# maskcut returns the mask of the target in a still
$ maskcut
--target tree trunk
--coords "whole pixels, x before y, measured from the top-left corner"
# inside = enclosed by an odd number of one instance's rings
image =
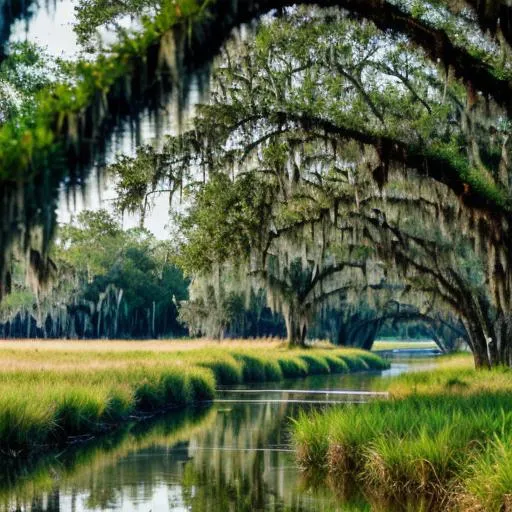
[[[376,337],[382,325],[382,321],[375,321],[370,323],[369,323],[364,331],[364,335],[361,339],[361,348],[369,351],[371,350]]]
[[[343,346],[353,346],[367,350],[371,350],[375,339],[382,325],[383,321],[381,318],[362,318],[359,313],[355,313],[347,319],[343,319],[339,328],[337,340],[337,344]]]
[[[474,319],[469,320],[463,318],[463,322],[469,337],[470,345],[473,355],[476,369],[490,369],[492,365],[486,337],[482,329]]]
[[[300,314],[300,310],[298,306],[294,305],[290,305],[285,312],[285,320],[287,332],[287,341],[290,347],[305,347],[305,342],[307,331],[307,322],[304,316]]]

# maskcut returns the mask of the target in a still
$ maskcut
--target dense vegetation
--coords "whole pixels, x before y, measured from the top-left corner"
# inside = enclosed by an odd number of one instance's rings
[[[363,485],[367,492],[381,498],[399,502],[412,496],[425,498],[432,508],[463,510],[500,510],[506,506],[512,482],[510,478],[511,453],[510,448],[510,392],[512,381],[509,369],[496,369],[490,375],[474,372],[463,359],[442,370],[409,374],[392,379],[386,387],[391,394],[390,400],[374,402],[361,407],[347,406],[312,415],[302,415],[295,424],[294,435],[300,463],[311,473],[319,471],[330,474],[332,483],[340,488],[356,483]]]
[[[172,262],[172,248],[166,243],[157,241],[146,229],[135,229],[123,231],[119,223],[104,210],[94,212],[84,211],[70,224],[61,227],[51,255],[52,267],[48,289],[31,287],[26,284],[24,274],[26,270],[21,261],[16,263],[11,273],[13,277],[12,290],[0,305],[2,336],[10,338],[30,337],[73,338],[96,338],[182,336],[187,332],[178,321],[177,304],[188,297],[187,283],[181,272]]]
[[[246,279],[243,270],[233,268],[231,273],[224,273],[218,289],[211,283],[195,280],[190,287],[179,266],[187,269],[186,252],[178,253],[174,244],[157,240],[145,228],[122,229],[120,222],[105,210],[91,211],[85,210],[67,225],[60,226],[51,254],[51,273],[45,286],[25,282],[26,268],[21,260],[12,263],[11,293],[0,303],[0,331],[4,338],[169,338],[189,335],[216,338],[268,337],[284,337],[286,333],[285,322],[278,309],[274,312],[269,307],[264,287],[240,287]],[[378,334],[416,338],[431,337],[445,351],[453,350],[465,335],[450,318],[430,318],[422,315],[414,308],[391,304],[379,311],[363,302],[342,308],[326,308],[310,322],[309,337],[313,339],[328,339],[336,344],[370,349]],[[193,213],[185,218],[188,225],[193,225]],[[199,251],[200,258],[208,256]],[[194,298],[189,301],[189,292]]]

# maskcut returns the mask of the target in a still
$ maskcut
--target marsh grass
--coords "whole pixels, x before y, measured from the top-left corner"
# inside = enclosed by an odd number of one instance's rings
[[[315,469],[327,473],[333,481],[341,481],[347,476],[353,477],[371,493],[376,493],[394,499],[403,500],[410,496],[427,497],[461,510],[506,510],[512,493],[512,372],[507,369],[497,369],[491,372],[478,372],[473,370],[448,368],[437,371],[406,374],[390,380],[388,384],[392,399],[375,401],[362,405],[349,405],[311,414],[300,414],[294,426],[294,437],[299,463],[310,472]]]
[[[308,375],[316,375],[327,374],[331,372],[328,360],[320,354],[306,353],[308,354],[301,354],[299,357],[306,363],[308,370]]]
[[[363,359],[365,352],[331,348],[291,350],[276,340],[248,341],[244,344],[239,340],[223,344],[204,340],[171,342],[0,342],[0,450],[5,454],[22,452],[62,442],[72,436],[95,434],[113,428],[130,416],[158,412],[168,409],[213,400],[217,386],[253,382],[276,381],[286,378],[301,377],[316,373],[344,372],[349,370],[344,358],[356,361],[354,368],[368,368]],[[376,369],[382,364],[378,358],[372,363]]]
[[[280,366],[282,374],[286,378],[297,378],[306,377],[308,374],[309,368],[307,364],[303,359],[297,356],[282,353],[284,354],[280,354],[277,360]]]
[[[444,362],[442,367],[432,372],[413,372],[401,375],[387,383],[386,387],[391,394],[397,398],[407,397],[413,394],[432,395],[437,395],[445,393],[459,395],[469,395],[481,392],[499,392],[508,391],[512,392],[512,371],[507,368],[496,368],[491,373],[484,371],[476,371],[472,368],[467,366],[467,357],[455,357]]]

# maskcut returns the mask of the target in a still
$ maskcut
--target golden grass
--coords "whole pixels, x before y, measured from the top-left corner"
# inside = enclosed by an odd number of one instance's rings
[[[439,395],[450,395],[465,396],[482,393],[512,393],[512,371],[507,368],[497,368],[490,372],[485,370],[477,371],[472,366],[472,358],[461,357],[450,360],[443,364],[435,372],[421,372],[405,374],[389,381],[387,388],[393,398],[402,398],[414,395],[428,396]]]
[[[388,350],[401,349],[405,350],[416,349],[432,349],[439,348],[434,341],[425,341],[403,340],[376,340],[372,347],[372,351]]]
[[[147,340],[103,340],[99,339],[91,340],[51,340],[33,339],[11,340],[0,340],[0,351],[6,350],[19,351],[40,351],[44,350],[71,351],[85,351],[106,352],[121,351],[142,351],[171,352],[196,349],[200,348],[229,347],[260,348],[264,345],[270,348],[287,348],[284,340],[279,338],[235,339],[226,339],[221,341],[205,338],[198,339],[186,339],[164,340],[157,339]]]
[[[139,362],[145,366],[171,362],[176,364],[193,359],[198,355],[212,354],[216,355],[235,350],[255,351],[262,355],[269,353],[276,355],[300,353],[300,349],[289,349],[284,339],[274,338],[261,338],[259,339],[232,339],[220,341],[208,339],[176,340],[46,340],[37,339],[27,340],[0,340],[0,372],[43,370],[87,370],[122,369]],[[352,348],[341,348],[322,341],[314,344],[314,350],[328,351],[333,350],[348,355],[360,356],[364,351]]]
[[[184,357],[184,353],[191,351],[213,350],[250,349],[286,350],[286,345],[282,339],[261,338],[248,340],[239,339],[227,340],[221,342],[208,339],[180,340],[45,340],[38,339],[25,340],[0,340],[0,372],[13,371],[46,370],[73,370],[78,369],[99,370],[111,368],[124,368],[138,362],[148,365],[160,364],[163,360],[177,362]]]

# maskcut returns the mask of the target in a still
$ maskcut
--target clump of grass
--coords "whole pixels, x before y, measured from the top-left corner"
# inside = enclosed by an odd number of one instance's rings
[[[299,357],[285,354],[280,354],[277,361],[281,369],[282,373],[285,378],[298,378],[307,376],[308,372],[308,366],[306,362]]]
[[[302,353],[299,357],[307,364],[308,370],[308,374],[313,375],[325,374],[329,374],[331,370],[328,363],[326,359],[320,355],[317,355],[309,353]]]
[[[189,377],[191,395],[190,398],[190,402],[206,401],[210,401],[214,399],[215,395],[216,380],[214,374],[211,372],[206,371],[201,368],[192,368],[189,372],[188,379]]]
[[[383,370],[388,369],[390,365],[387,361],[375,354],[368,352],[361,352],[358,357],[365,362],[369,369],[376,370]]]
[[[464,388],[468,388],[469,384],[469,383],[462,379],[457,377],[455,377],[448,380],[447,379],[446,386],[448,388],[460,388],[460,389]]]
[[[223,385],[227,385],[240,384],[243,379],[242,364],[229,354],[224,354],[222,355],[216,354],[213,356],[208,358],[204,361],[200,362],[199,366],[207,368],[213,371],[217,383]]]
[[[333,354],[331,354],[327,353],[321,353],[321,357],[327,362],[330,372],[335,373],[345,373],[349,372],[349,368],[346,362],[341,357],[337,357]]]
[[[3,389],[0,398],[0,438],[4,449],[18,449],[29,444],[33,446],[37,446],[45,442],[49,434],[54,427],[54,414],[47,400],[35,400],[33,395],[30,395],[19,389]]]
[[[485,447],[482,452],[477,452],[469,461],[462,483],[463,494],[461,501],[476,503],[485,510],[508,510],[512,502],[512,437],[509,432],[501,436],[495,436]]]
[[[329,447],[329,422],[325,415],[315,412],[308,414],[301,411],[297,419],[291,421],[295,424],[294,435],[294,439],[297,451],[297,458],[300,465],[304,468],[313,468],[316,470],[326,469],[326,457]]]
[[[115,423],[122,420],[132,414],[135,406],[135,401],[134,392],[128,384],[120,384],[119,385],[112,387],[105,408],[105,416],[109,422]]]
[[[365,461],[362,474],[372,488],[376,489],[382,487],[391,495],[423,494],[441,495],[447,492],[448,485],[455,476],[457,468],[460,463],[458,450],[459,446],[455,443],[451,425],[446,425],[434,434],[430,432],[428,427],[420,427],[414,436],[378,436],[365,450]]]
[[[279,365],[273,356],[268,356],[261,354],[252,353],[243,351],[237,351],[232,353],[236,360],[242,361],[243,382],[250,382],[277,381],[283,379],[283,374]]]
[[[512,393],[512,372],[502,369],[484,373],[462,369],[405,375],[390,380],[389,389],[400,389],[400,398],[375,401],[364,405],[339,407],[310,415],[300,415],[294,426],[294,437],[299,461],[304,468],[326,470],[338,481],[348,476],[357,478],[369,491],[394,499],[403,499],[409,496],[424,496],[438,500],[448,500],[476,504],[484,510],[496,510],[506,507],[512,493]]]
[[[371,368],[366,361],[362,359],[360,355],[350,354],[345,354],[340,356],[340,357],[347,365],[350,371],[354,372],[359,371],[363,371],[367,370]]]
[[[62,388],[58,390],[54,398],[55,407],[53,414],[53,420],[60,430],[64,432],[68,435],[77,435],[82,434],[96,430],[98,424],[104,416],[106,406],[109,403],[108,388],[96,386],[89,388],[75,386],[71,389]]]

